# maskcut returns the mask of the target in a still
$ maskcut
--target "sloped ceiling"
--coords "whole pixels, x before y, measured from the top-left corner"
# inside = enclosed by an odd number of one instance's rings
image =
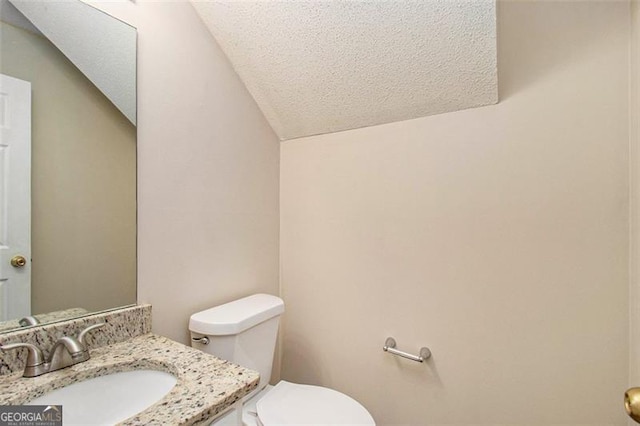
[[[495,0],[357,1],[326,0],[286,1],[275,0],[243,1],[191,0],[195,7],[281,139],[288,139],[385,123],[497,103],[496,24]]]
[[[57,1],[10,0],[8,1],[60,50],[135,126],[136,122],[136,44],[137,34],[136,29],[82,2]]]

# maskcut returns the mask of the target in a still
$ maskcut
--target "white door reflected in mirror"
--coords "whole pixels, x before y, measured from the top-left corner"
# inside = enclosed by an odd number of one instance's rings
[[[30,230],[31,214],[30,210],[31,186],[31,84],[26,81],[0,74],[0,321],[31,315],[31,263]]]

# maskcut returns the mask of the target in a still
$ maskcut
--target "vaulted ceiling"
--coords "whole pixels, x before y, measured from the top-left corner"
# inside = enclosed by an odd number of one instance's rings
[[[496,21],[495,0],[464,0],[382,1],[327,0],[321,1],[245,1],[191,0],[195,7],[281,139],[288,139],[403,120],[496,103],[497,99]]]

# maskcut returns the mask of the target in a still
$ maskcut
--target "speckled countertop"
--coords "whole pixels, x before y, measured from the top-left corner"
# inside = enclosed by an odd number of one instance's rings
[[[257,387],[259,382],[259,374],[253,371],[160,336],[147,333],[124,342],[91,350],[91,359],[79,364],[34,378],[23,378],[21,373],[14,373],[0,378],[0,405],[15,405],[22,404],[47,392],[80,381],[112,373],[140,369],[154,369],[170,373],[177,377],[176,386],[161,400],[144,411],[120,423],[122,425],[192,425],[213,417],[233,404]]]
[[[73,318],[85,315],[89,313],[89,311],[83,308],[71,308],[69,309],[57,311],[34,315],[32,316],[35,318],[42,324]],[[19,323],[19,319],[0,322],[0,331],[6,331],[23,328]]]

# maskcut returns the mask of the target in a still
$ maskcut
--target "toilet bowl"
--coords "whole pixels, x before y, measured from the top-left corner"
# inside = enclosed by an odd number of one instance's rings
[[[189,328],[191,332],[192,346],[218,357],[260,372],[260,382],[257,389],[243,399],[242,418],[243,424],[249,426],[302,425],[375,425],[374,420],[366,409],[354,399],[333,389],[317,386],[298,384],[282,381],[273,386],[268,385],[271,372],[280,316],[285,311],[282,299],[271,295],[257,294],[193,314],[190,319]],[[235,415],[231,415],[213,423],[218,426],[237,423]]]

